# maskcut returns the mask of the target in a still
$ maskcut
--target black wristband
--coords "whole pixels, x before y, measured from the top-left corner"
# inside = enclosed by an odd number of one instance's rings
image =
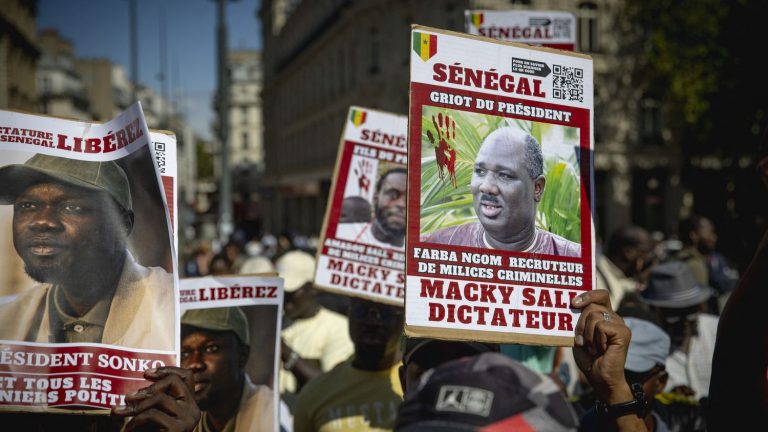
[[[599,400],[595,401],[595,407],[597,415],[602,418],[615,419],[630,414],[634,414],[641,418],[647,414],[647,404],[642,386],[638,383],[632,383],[631,388],[634,397],[635,398],[629,401],[611,405],[609,405]]]

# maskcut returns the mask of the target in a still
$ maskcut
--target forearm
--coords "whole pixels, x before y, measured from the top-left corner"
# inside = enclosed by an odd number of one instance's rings
[[[293,373],[297,381],[297,389],[299,389],[305,385],[309,381],[323,373],[322,369],[314,364],[314,362],[310,362],[300,358],[298,358],[292,364],[290,369],[286,368],[288,370]]]

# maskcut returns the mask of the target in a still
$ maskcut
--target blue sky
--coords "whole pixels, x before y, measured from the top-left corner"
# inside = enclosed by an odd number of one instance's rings
[[[161,84],[157,77],[160,70],[160,16],[163,9],[165,16],[169,74],[172,86],[180,96],[179,107],[186,115],[187,119],[203,137],[211,137],[210,127],[212,116],[211,99],[216,87],[216,4],[211,0],[137,0],[139,39],[139,82],[160,91]],[[54,28],[73,43],[76,56],[86,58],[107,58],[125,67],[130,75],[129,0],[39,0],[38,5],[38,29]],[[261,49],[261,27],[256,15],[261,0],[241,0],[227,4],[227,17],[230,49]]]

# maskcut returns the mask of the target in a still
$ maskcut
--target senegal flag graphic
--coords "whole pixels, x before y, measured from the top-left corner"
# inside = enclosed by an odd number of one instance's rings
[[[483,13],[472,13],[471,16],[471,21],[475,28],[479,28],[482,24],[484,19]]]
[[[355,126],[359,126],[363,124],[365,122],[367,113],[364,111],[356,110],[352,110],[350,116],[350,120]]]
[[[437,36],[413,31],[413,49],[423,61],[427,61],[437,53]]]

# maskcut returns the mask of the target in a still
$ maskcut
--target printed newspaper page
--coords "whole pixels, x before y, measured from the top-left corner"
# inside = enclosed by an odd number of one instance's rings
[[[327,290],[389,304],[402,305],[404,292],[404,258],[406,192],[407,178],[406,165],[407,117],[353,106],[346,120],[340,146],[321,239],[322,247],[318,249],[315,284]]]
[[[465,24],[466,32],[473,35],[478,35],[500,40],[516,42],[570,51],[574,51],[576,42],[576,19],[574,13],[558,11],[508,10],[466,10],[465,15]]]
[[[150,384],[142,377],[145,369],[176,364],[178,347],[176,274],[171,228],[161,182],[149,148],[150,137],[140,105],[136,104],[108,123],[96,124],[0,110],[0,229],[3,233],[0,266],[6,275],[0,306],[0,410],[107,413],[106,409],[124,402],[124,395]]]
[[[210,276],[199,278],[184,278],[180,279],[181,325],[181,367],[193,370],[196,383],[195,398],[204,413],[212,402],[208,395],[222,395],[222,389],[240,381],[244,382],[242,395],[233,395],[231,404],[238,407],[235,419],[239,430],[266,431],[278,431],[278,373],[283,295],[283,279],[275,277],[253,276]],[[237,370],[200,368],[199,364],[204,361],[210,346],[217,346],[218,367],[227,365]],[[236,367],[244,358],[245,368]]]
[[[593,288],[594,232],[590,209],[592,176],[592,62],[588,56],[485,39],[415,25],[412,33],[409,153],[408,224],[406,259],[406,333],[415,336],[553,345],[571,345],[578,314],[570,308],[570,298]]]

